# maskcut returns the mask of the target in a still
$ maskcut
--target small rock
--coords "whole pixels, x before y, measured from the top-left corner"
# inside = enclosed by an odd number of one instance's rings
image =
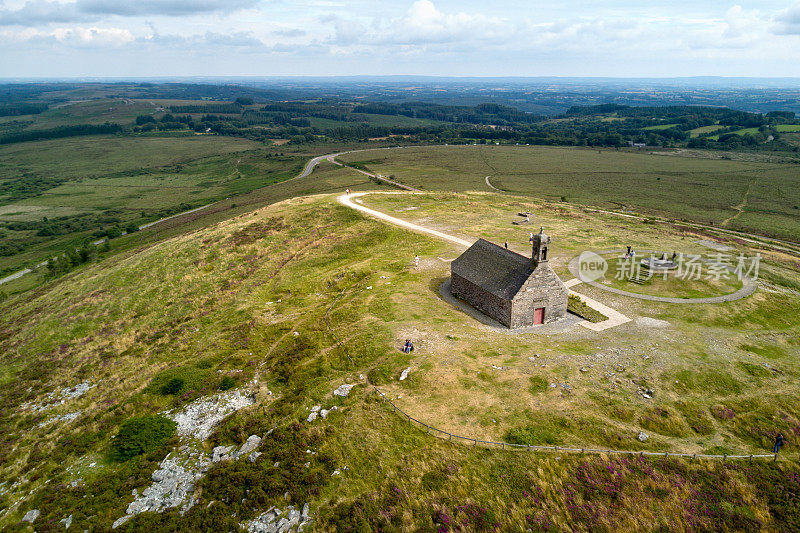
[[[314,411],[313,411],[308,415],[307,420],[308,423],[313,422],[318,417],[318,413]]]
[[[333,391],[334,395],[342,397],[347,397],[355,386],[355,384],[343,384]]]
[[[114,521],[112,525],[112,529],[115,529],[120,526],[127,522],[131,517],[131,515],[125,515]]]
[[[303,506],[301,514],[302,519],[305,521],[309,518],[309,504],[305,503]]]
[[[262,455],[262,453],[257,451],[253,451],[248,457],[248,459],[251,463],[255,463],[258,458],[258,457]]]
[[[644,432],[641,432],[641,430],[637,437],[640,442],[646,442],[649,437],[649,435]]]
[[[408,367],[402,371],[399,380],[401,381],[405,380],[408,376],[409,373],[411,369],[411,367]]]
[[[65,529],[69,529],[71,525],[73,519],[73,515],[70,515],[70,516],[64,519],[60,520],[60,524],[61,522],[65,527]]]
[[[321,407],[320,405],[316,405],[311,408],[312,413],[313,412],[317,412],[320,411]]]
[[[24,522],[28,522],[32,523],[33,522],[39,517],[40,513],[41,512],[37,509],[32,509],[27,512],[24,516],[22,520]]]
[[[589,371],[589,368],[585,367],[581,367],[579,370],[584,373]]]

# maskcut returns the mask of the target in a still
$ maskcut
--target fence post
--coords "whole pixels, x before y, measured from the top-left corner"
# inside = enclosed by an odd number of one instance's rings
[[[665,452],[665,458],[668,458],[668,452]]]
[[[474,446],[477,447],[477,439],[473,439],[474,441]]]
[[[504,450],[504,442],[502,442],[501,445],[501,449]]]
[[[775,452],[773,462],[776,462],[778,457],[778,454],[776,453]]]
[[[694,455],[693,453],[693,459],[696,460],[697,456],[696,452]]]
[[[723,462],[726,462],[727,458],[727,454],[724,454],[723,457]]]
[[[749,458],[749,462],[752,463],[753,457],[752,453]]]

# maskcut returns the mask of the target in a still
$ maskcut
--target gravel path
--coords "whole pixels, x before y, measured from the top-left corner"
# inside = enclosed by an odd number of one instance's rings
[[[568,266],[569,270],[577,278],[569,281],[571,287],[580,283],[585,283],[601,290],[639,299],[658,302],[684,304],[696,304],[719,303],[738,300],[749,296],[754,293],[757,287],[755,280],[747,277],[742,278],[742,287],[738,290],[732,293],[714,297],[698,298],[687,298],[665,297],[642,294],[627,291],[607,286],[595,281],[583,281],[579,279],[579,267],[578,265],[580,256],[577,256],[570,261]],[[595,252],[601,255],[615,253],[623,254],[624,250],[605,250],[607,251]],[[646,250],[641,253],[647,253]]]

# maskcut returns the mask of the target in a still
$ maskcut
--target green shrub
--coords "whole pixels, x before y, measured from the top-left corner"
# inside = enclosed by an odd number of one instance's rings
[[[166,395],[174,395],[180,392],[183,389],[185,381],[181,378],[176,377],[169,379],[166,384],[163,385],[160,390],[161,394]]]
[[[219,386],[219,390],[226,391],[232,388],[236,385],[236,380],[229,376],[224,376],[221,382]]]
[[[177,424],[168,418],[158,415],[147,415],[149,416],[134,417],[124,422],[112,440],[111,447],[111,456],[115,461],[124,462],[138,455],[150,452],[166,443],[176,431]]]

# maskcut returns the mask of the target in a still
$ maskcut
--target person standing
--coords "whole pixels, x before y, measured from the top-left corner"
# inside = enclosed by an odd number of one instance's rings
[[[508,249],[508,241],[506,240],[504,244],[505,248]]]
[[[784,443],[784,437],[781,432],[776,437],[774,446],[773,451],[774,455],[779,453],[781,448]]]

